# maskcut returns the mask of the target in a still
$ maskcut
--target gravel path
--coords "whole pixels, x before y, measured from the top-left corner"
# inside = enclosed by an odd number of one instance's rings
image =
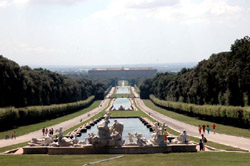
[[[59,129],[57,128],[63,127],[63,131],[64,131],[72,127],[73,127],[79,123],[80,123],[80,120],[84,121],[88,119],[89,119],[103,110],[109,103],[109,100],[111,99],[104,99],[99,106],[88,112],[79,116],[64,122],[52,126],[46,127],[48,128]],[[42,132],[43,131],[39,130],[17,137],[15,140],[8,139],[10,140],[0,139],[0,148],[3,147],[21,143],[24,142],[29,141],[33,138],[38,138],[42,137]],[[113,87],[107,96],[109,96],[114,92],[115,88]],[[90,114],[90,116],[87,115]]]
[[[181,132],[185,129],[188,135],[196,137],[201,138],[201,137],[198,132],[198,127],[193,126],[177,120],[170,118],[151,109],[149,107],[145,106],[144,102],[139,98],[136,98],[135,101],[138,107],[143,111],[148,114],[150,114],[151,117],[159,121],[159,122],[167,124],[170,127],[177,131]],[[248,138],[241,137],[237,136],[233,136],[224,134],[218,134],[220,133],[213,134],[212,132],[209,134],[205,133],[205,137],[210,141],[226,145],[233,147],[238,148],[249,151],[250,153],[250,139]],[[136,97],[138,97],[138,93],[137,95],[133,86],[132,89],[132,90]]]

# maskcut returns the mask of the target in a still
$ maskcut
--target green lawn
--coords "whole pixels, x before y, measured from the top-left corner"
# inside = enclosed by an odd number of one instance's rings
[[[24,126],[20,126],[14,129],[8,131],[10,135],[15,129],[17,136],[19,136],[35,131],[42,129],[43,127],[47,127],[53,125],[66,121],[81,115],[89,111],[90,111],[95,108],[99,105],[101,101],[95,101],[88,107],[77,112],[60,117],[52,120],[48,120],[43,122],[38,123]],[[0,133],[0,139],[4,139],[5,135],[5,131],[1,132]]]
[[[26,146],[28,142],[25,142],[21,143],[8,146],[1,148],[0,149],[0,153],[6,152],[6,151],[10,150],[15,149]]]
[[[158,154],[147,154],[125,155],[121,158],[103,162],[93,165],[104,166],[112,165],[115,166],[153,166],[155,165],[160,166],[164,166],[168,165],[173,166],[183,166],[181,165],[190,166],[214,166],[212,165],[221,166],[250,166],[250,153],[236,153],[216,152],[212,153],[208,152],[200,152],[198,153],[180,153]],[[110,158],[121,155],[104,155],[100,154],[100,155],[42,155],[0,155],[1,165],[6,166],[12,166],[16,165],[21,166],[34,166],[32,165],[41,166],[81,166],[88,163]]]
[[[97,114],[91,118],[87,120],[82,122],[71,128],[70,128],[62,133],[64,133],[64,135],[65,135],[79,127],[92,120],[96,118],[102,117],[103,116],[105,112],[104,112],[108,107],[110,104],[111,100],[110,99],[108,106],[103,109],[103,111]],[[0,153],[10,150],[17,148],[19,148],[27,145],[28,142],[23,142],[25,143],[16,144],[9,146],[1,148],[0,149]],[[97,105],[93,104],[93,106],[98,106],[100,103],[101,102],[96,102]],[[90,108],[92,106],[91,104]],[[85,110],[88,108],[84,109]],[[92,107],[94,108],[96,107]]]
[[[202,124],[209,125],[211,129],[212,128],[213,122],[206,121],[198,119],[198,118],[186,116],[185,115],[170,111],[167,110],[157,106],[150,100],[143,100],[146,106],[160,113],[177,120],[187,123],[192,125],[197,126],[197,133],[198,131],[198,125],[204,125]],[[216,126],[216,131],[219,133],[223,133],[231,135],[247,137],[250,137],[250,131],[249,129],[245,129],[229,126],[221,124],[215,123],[217,127]]]

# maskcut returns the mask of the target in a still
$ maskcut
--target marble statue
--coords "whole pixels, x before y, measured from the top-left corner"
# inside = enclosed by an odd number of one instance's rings
[[[133,138],[134,138],[136,137],[132,134],[130,133],[129,132],[127,137],[129,138],[129,144],[134,144],[134,142]]]
[[[163,125],[156,123],[158,122],[155,122],[153,127],[154,131],[155,132],[151,135],[151,139],[148,141],[153,145],[166,146],[165,136],[164,135],[165,127],[165,123],[161,124]]]
[[[53,144],[53,138],[48,134],[44,137],[39,139],[37,138],[32,138],[31,143],[28,144],[31,146],[49,146],[52,142]]]
[[[153,145],[151,143],[147,141],[147,139],[142,136],[143,135],[139,133],[135,133],[135,138],[137,138],[137,142],[136,142],[138,146],[142,147],[151,146]]]
[[[117,131],[122,137],[122,135],[123,132],[124,126],[122,122],[118,122],[117,120],[114,120],[114,124],[112,126],[113,131]]]
[[[119,122],[116,119],[115,122],[112,126],[108,126],[110,115],[108,111],[104,116],[104,120],[100,122],[97,126],[98,131],[97,135],[89,135],[88,140],[88,142],[94,146],[104,147],[107,146],[107,147],[116,146],[120,147],[122,146],[124,142],[122,139],[122,134],[124,126],[123,123]]]
[[[189,138],[185,130],[184,130],[182,134],[181,134],[177,137],[178,143],[188,143],[189,142]]]

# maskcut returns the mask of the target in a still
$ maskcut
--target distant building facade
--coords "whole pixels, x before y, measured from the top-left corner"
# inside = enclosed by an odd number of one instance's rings
[[[89,70],[88,73],[90,76],[103,77],[116,77],[119,79],[125,79],[135,77],[143,77],[148,78],[152,77],[157,73],[157,69],[149,68],[97,68],[95,69]]]

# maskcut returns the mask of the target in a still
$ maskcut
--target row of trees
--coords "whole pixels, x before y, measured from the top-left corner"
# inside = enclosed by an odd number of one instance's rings
[[[67,77],[50,71],[45,69],[40,68],[36,69],[32,69],[26,65],[21,67],[16,63],[0,55],[0,107],[9,107],[7,106],[21,107],[35,105],[43,105],[58,104],[78,101],[87,99],[89,96],[94,95],[98,99],[103,99],[105,91],[110,84],[113,82],[109,80],[100,82],[94,82],[90,80],[82,78],[72,79]]]
[[[95,99],[95,96],[91,96],[85,100],[70,103],[60,104],[56,104],[45,106],[35,106],[21,107],[17,108],[13,107],[0,108],[0,127],[1,125],[0,131],[5,131],[3,130],[9,129],[16,126],[24,125],[41,122],[42,121],[52,119],[68,114],[75,112],[87,107],[91,104],[92,104]]]
[[[208,60],[204,60],[198,63],[196,67],[192,69],[182,69],[177,76],[169,73],[159,74],[152,79],[148,79],[143,82],[140,87],[141,95],[142,98],[148,98],[150,94],[154,94],[157,98],[172,101],[199,104],[199,105],[208,104],[215,104],[226,105],[243,106],[250,105],[250,37],[244,37],[243,39],[237,40],[232,44],[230,52],[224,52],[212,55]]]
[[[210,121],[227,124],[231,125],[245,128],[249,128],[250,126],[250,107],[231,106],[213,105],[199,105],[187,103],[178,102],[174,102],[163,100],[157,99],[154,95],[150,95],[150,98],[152,102],[156,105],[167,109],[176,112],[190,116],[193,116]]]

